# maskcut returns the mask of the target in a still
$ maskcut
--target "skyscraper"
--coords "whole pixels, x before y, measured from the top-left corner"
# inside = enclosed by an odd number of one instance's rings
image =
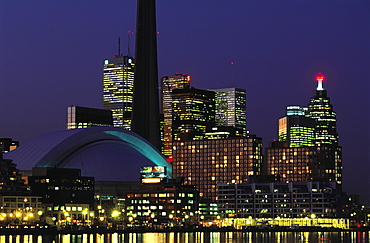
[[[158,85],[157,49],[156,12],[155,0],[138,0],[137,9],[136,40],[135,50],[136,63],[134,87],[133,110],[133,117],[131,127],[133,131],[149,141],[153,146],[160,150],[160,121],[159,108]]]
[[[176,73],[175,76],[166,76],[161,78],[161,112],[163,115],[163,154],[167,156],[172,156],[172,143],[173,139],[172,126],[172,119],[173,115],[172,102],[172,90],[177,89],[185,89],[190,87],[190,82],[191,78],[190,75],[180,74]]]
[[[315,145],[331,144],[338,145],[338,134],[336,128],[336,114],[333,109],[333,107],[330,103],[330,99],[327,95],[327,91],[323,87],[323,81],[325,80],[325,76],[321,73],[316,74],[316,79],[318,84],[316,90],[315,89],[308,105],[307,117],[313,118],[316,122],[315,133]]]
[[[198,140],[203,138],[206,132],[214,126],[215,120],[215,105],[214,100],[215,96],[215,92],[213,91],[204,90],[192,88],[186,89],[176,89],[172,91],[172,123],[173,140]]]
[[[335,182],[339,185],[342,183],[342,148],[338,145],[336,129],[336,115],[328,98],[322,84],[324,77],[320,72],[316,77],[318,84],[310,103],[308,107],[291,106],[287,107],[287,115],[279,120],[279,141],[271,142],[265,150],[265,157],[267,173],[277,176],[279,182],[312,181]],[[341,186],[337,187],[341,190]]]
[[[280,142],[288,142],[290,147],[314,146],[314,142],[315,134],[314,132],[315,128],[315,120],[314,120],[303,115],[295,115],[300,114],[298,110],[292,111],[291,107],[287,107],[287,115],[279,119],[278,124],[278,137]]]
[[[242,130],[244,137],[246,134],[246,90],[238,88],[226,88],[222,89],[211,89],[216,92],[215,101],[216,105],[215,114],[216,112],[215,119],[216,123],[215,125],[219,127],[221,126],[226,127],[234,127]]]
[[[110,59],[105,59],[103,65],[103,108],[109,110],[113,111],[113,122],[114,126],[124,128],[130,130],[132,113],[133,101],[134,70],[135,66],[135,61],[132,57],[117,55]]]

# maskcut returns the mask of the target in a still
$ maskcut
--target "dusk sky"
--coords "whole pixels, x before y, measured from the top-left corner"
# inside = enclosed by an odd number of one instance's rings
[[[157,0],[158,59],[159,63],[159,77],[173,75],[177,72],[192,75],[192,86],[203,89],[234,87],[247,89],[247,129],[252,133],[262,137],[265,145],[277,137],[277,120],[284,115],[286,106],[291,105],[307,106],[316,86],[315,75],[321,71],[327,78],[324,84],[336,112],[339,142],[343,149],[343,182],[345,191],[349,194],[360,194],[364,202],[370,202],[369,110],[370,70],[370,1],[298,0],[264,1],[250,0],[219,1],[215,0]],[[136,0],[79,1],[21,0],[14,1],[0,0],[0,76],[1,80],[0,99],[1,112],[0,123],[0,137],[9,137],[24,143],[37,136],[65,129],[67,106],[72,105],[102,108],[102,61],[117,54],[117,38],[121,37],[121,53],[127,54],[127,30],[135,31],[136,13]],[[134,35],[130,35],[131,54],[134,55]]]

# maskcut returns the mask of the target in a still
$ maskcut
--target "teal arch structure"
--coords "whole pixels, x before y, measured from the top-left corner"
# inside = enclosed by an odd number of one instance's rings
[[[158,166],[163,166],[167,167],[167,172],[169,177],[172,177],[172,165],[165,159],[163,155],[158,152],[159,151],[147,141],[138,135],[133,133],[134,132],[125,132],[125,133],[114,131],[105,131],[106,134],[109,134],[115,136],[123,141],[127,142],[129,146],[130,146],[150,160],[155,164]]]
[[[102,144],[109,145],[120,144],[147,159],[155,165],[160,166],[165,166],[167,169],[167,176],[172,179],[172,166],[159,151],[146,140],[135,133],[122,128],[112,127],[90,127],[78,129],[67,130],[46,134],[31,140],[13,151],[4,154],[4,158],[11,159],[17,164],[17,168],[21,170],[30,170],[34,167],[50,167],[63,168],[70,161],[81,153]],[[123,158],[126,155],[122,154]]]

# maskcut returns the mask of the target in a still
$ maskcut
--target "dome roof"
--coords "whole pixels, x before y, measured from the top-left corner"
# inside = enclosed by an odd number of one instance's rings
[[[90,127],[79,129],[67,130],[46,134],[33,139],[22,145],[10,152],[6,153],[3,157],[7,159],[12,159],[19,170],[30,170],[35,167],[80,168],[83,176],[93,176],[98,181],[138,181],[140,177],[139,168],[146,166],[166,166],[170,177],[172,174],[172,167],[158,151],[147,141],[138,135],[130,131],[121,128],[113,127]]]

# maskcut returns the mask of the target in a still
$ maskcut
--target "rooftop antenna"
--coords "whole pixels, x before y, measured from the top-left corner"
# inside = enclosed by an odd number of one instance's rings
[[[130,49],[130,34],[133,34],[133,32],[129,30],[127,33],[128,37],[128,56],[131,56]]]
[[[231,86],[234,87],[234,62],[232,62],[234,61],[230,62],[231,68]]]
[[[118,37],[118,56],[121,56],[120,45],[120,37]]]

